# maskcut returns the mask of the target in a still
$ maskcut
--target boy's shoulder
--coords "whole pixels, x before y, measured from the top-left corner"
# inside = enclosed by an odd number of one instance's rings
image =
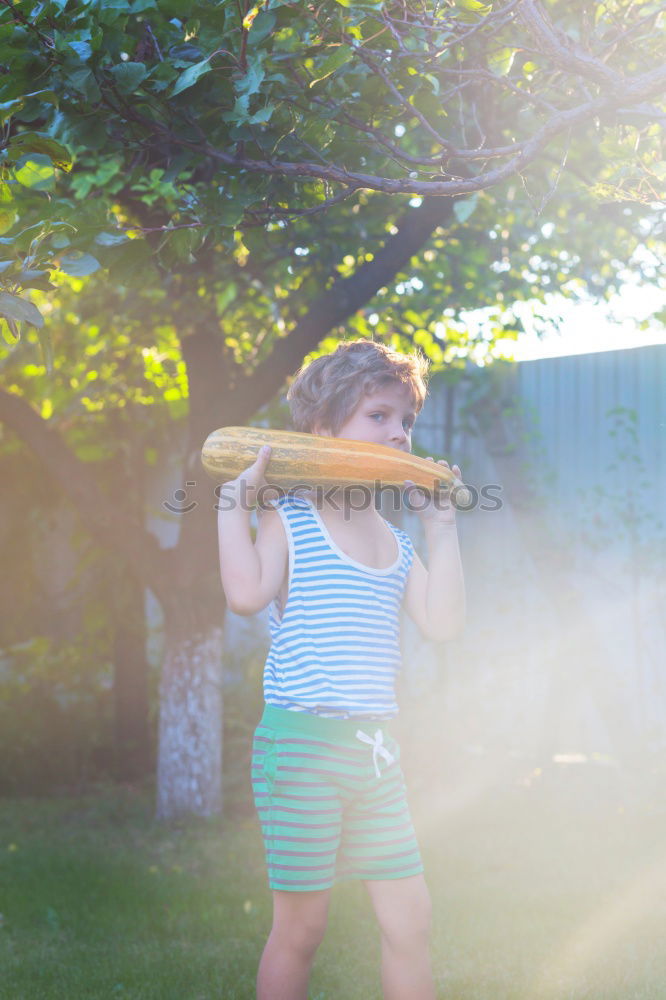
[[[390,525],[394,531],[406,539],[411,541],[411,537],[407,531],[387,519],[385,519]]]
[[[413,548],[414,546],[411,537],[407,531],[385,518],[386,522],[391,528],[405,543],[408,547]]]

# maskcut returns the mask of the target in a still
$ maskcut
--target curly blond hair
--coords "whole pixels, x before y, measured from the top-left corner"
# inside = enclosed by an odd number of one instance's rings
[[[417,414],[421,411],[427,392],[427,381],[430,363],[418,349],[406,355],[373,340],[358,339],[340,343],[334,352],[317,358],[299,369],[287,393],[294,430],[312,433],[316,426],[328,429],[335,437],[354,412],[364,396],[369,395],[383,387],[396,383],[408,387],[412,404]]]

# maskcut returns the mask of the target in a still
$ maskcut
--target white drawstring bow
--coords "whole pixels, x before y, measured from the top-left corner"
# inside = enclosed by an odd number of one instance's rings
[[[381,729],[376,730],[374,739],[360,729],[356,732],[356,738],[372,747],[373,751],[373,762],[377,778],[381,777],[378,759],[380,756],[386,761],[387,765],[393,764],[395,758],[383,744],[383,733]]]

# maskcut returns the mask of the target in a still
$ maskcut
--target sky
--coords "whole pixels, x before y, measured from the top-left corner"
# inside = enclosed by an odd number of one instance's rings
[[[666,342],[666,325],[650,318],[656,313],[666,308],[666,294],[664,290],[652,285],[635,286],[626,285],[609,306],[587,302],[562,301],[557,308],[563,318],[562,324],[539,337],[533,328],[530,303],[521,303],[517,309],[527,331],[516,340],[498,341],[493,353],[499,357],[508,357],[518,361],[629,348]],[[646,320],[649,324],[642,330],[640,324]]]

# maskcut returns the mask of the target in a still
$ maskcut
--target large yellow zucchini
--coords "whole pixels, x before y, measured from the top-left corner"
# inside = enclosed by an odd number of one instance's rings
[[[257,427],[225,427],[212,432],[205,441],[202,451],[202,463],[207,473],[219,484],[234,479],[255,461],[262,445],[270,445],[272,450],[265,477],[267,483],[288,489],[297,486],[365,485],[372,488],[375,484],[403,486],[405,478],[431,491],[463,486],[449,469],[436,463],[387,446],[353,440]],[[461,490],[460,501],[465,504]]]

